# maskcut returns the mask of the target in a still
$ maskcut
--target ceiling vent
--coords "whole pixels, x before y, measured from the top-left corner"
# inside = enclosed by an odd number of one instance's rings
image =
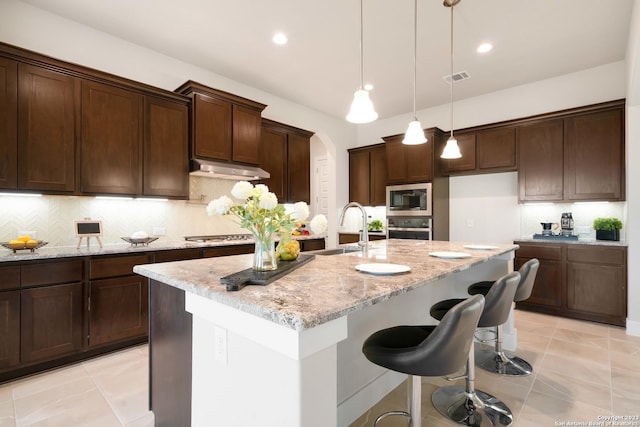
[[[451,75],[444,76],[443,79],[449,84],[453,80],[454,83],[471,78],[467,71],[460,71],[462,72],[458,72]]]

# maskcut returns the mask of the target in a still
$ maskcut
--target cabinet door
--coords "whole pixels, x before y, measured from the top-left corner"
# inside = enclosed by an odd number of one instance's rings
[[[142,136],[143,98],[140,94],[103,84],[85,81],[82,85],[82,133],[81,154],[82,158],[81,177],[81,191],[87,193],[137,195],[142,194]]]
[[[0,371],[20,364],[20,291],[0,292]]]
[[[78,353],[82,350],[83,300],[83,283],[74,283],[21,290],[21,358],[23,363],[53,358],[71,354]]]
[[[480,171],[490,169],[501,171],[516,170],[516,140],[515,136],[516,132],[514,127],[508,127],[506,128],[494,129],[477,132],[476,136],[477,166]]]
[[[540,259],[540,265],[536,277],[530,298],[522,302],[517,305],[530,306],[529,305],[556,308],[562,307],[562,290],[563,284],[562,263],[559,261],[553,261]],[[531,258],[516,258],[516,269],[519,269],[519,267]]]
[[[145,195],[178,198],[188,198],[189,186],[188,175],[189,171],[188,156],[188,109],[187,105],[176,103],[147,96],[145,104],[144,172],[144,178],[143,182]]]
[[[310,203],[310,138],[293,133],[289,133],[288,138],[287,162],[288,178],[288,202],[294,202],[303,201]]]
[[[621,266],[581,263],[575,263],[569,262],[567,266],[567,308],[588,313],[592,320],[606,321],[608,323],[624,326],[627,306],[626,301],[626,287],[624,286],[626,274],[625,268]]]
[[[391,140],[387,140],[385,145],[387,164],[387,179],[389,183],[401,183],[405,182],[407,178],[407,174],[405,156],[405,150],[400,138]]]
[[[586,114],[566,119],[565,148],[565,199],[569,201],[584,200],[624,200],[624,138],[623,134],[624,120],[623,108],[614,110]]]
[[[459,133],[454,135],[458,143],[462,157],[458,159],[449,159],[443,160],[445,173],[472,171],[476,169],[476,133]]]
[[[519,201],[563,201],[563,120],[551,120],[519,127],[517,131],[518,151],[518,171]]]
[[[120,341],[125,339],[145,336],[148,332],[148,280],[142,276],[132,275],[123,277],[90,281],[89,347],[94,347]]]
[[[261,125],[261,112],[257,110],[234,104],[232,117],[233,125],[232,160],[239,162],[258,165],[259,161],[259,157],[258,148],[260,143]]]
[[[73,192],[75,188],[75,131],[76,97],[78,81],[76,78],[30,65],[19,64],[18,126],[18,185],[19,189],[59,192]]]
[[[287,133],[283,131],[274,129],[267,127],[263,127],[261,135],[260,154],[260,167],[270,173],[270,178],[261,181],[277,196],[279,201],[284,202],[287,198]]]
[[[386,151],[384,146],[379,146],[381,147],[371,148],[369,155],[369,177],[370,182],[369,195],[369,201],[372,206],[386,206],[386,192],[387,172]]]
[[[0,188],[5,189],[15,189],[17,185],[17,107],[17,63],[10,59],[0,58],[0,142],[0,184]]]
[[[231,160],[232,122],[232,111],[230,102],[198,94],[195,94],[193,100],[193,121],[194,125],[193,132],[193,155],[196,157],[212,159],[227,160]]]
[[[370,204],[370,152],[367,150],[358,150],[349,152],[349,201],[354,201],[366,206]]]
[[[432,181],[433,177],[433,149],[434,143],[433,138],[430,138],[426,143],[418,145],[410,145],[404,146],[405,152],[406,170],[408,183],[423,182]]]

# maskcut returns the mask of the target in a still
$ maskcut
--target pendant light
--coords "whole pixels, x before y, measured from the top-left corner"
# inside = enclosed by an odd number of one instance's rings
[[[413,119],[409,124],[404,137],[402,143],[406,145],[416,145],[425,143],[427,140],[421,125],[416,116],[416,91],[417,47],[417,0],[414,0],[414,53],[413,57],[414,63],[413,96]]]
[[[454,83],[453,78],[453,20],[454,6],[459,3],[460,0],[444,0],[444,7],[450,7],[451,11],[450,52],[450,117],[451,121],[450,124],[450,136],[442,153],[441,158],[446,159],[456,159],[462,157],[459,147],[453,133],[453,87]]]
[[[360,124],[372,122],[378,118],[378,115],[375,111],[372,103],[369,97],[369,92],[364,89],[363,76],[363,0],[360,0],[360,87],[354,94],[354,98],[351,105],[350,110],[346,118],[348,122]]]

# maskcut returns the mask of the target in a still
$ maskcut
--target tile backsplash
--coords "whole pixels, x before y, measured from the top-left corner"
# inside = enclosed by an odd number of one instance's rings
[[[165,235],[160,239],[173,240],[181,240],[187,235],[226,234],[247,233],[233,222],[232,217],[208,217],[205,210],[207,202],[224,194],[228,195],[236,181],[190,177],[190,201],[155,201],[148,199],[138,199],[98,198],[83,196],[53,196],[31,197],[5,195],[0,197],[0,241],[8,241],[17,237],[23,231],[35,231],[37,239],[49,242],[49,246],[65,246],[76,245],[78,240],[74,232],[74,221],[89,218],[102,221],[103,233],[101,239],[104,244],[115,243],[123,243],[120,237],[127,237],[136,231],[144,231],[153,236],[154,227],[165,228]]]

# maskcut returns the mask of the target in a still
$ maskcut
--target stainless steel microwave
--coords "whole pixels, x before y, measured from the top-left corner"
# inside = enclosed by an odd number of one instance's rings
[[[432,216],[432,183],[420,183],[418,184],[395,185],[386,187],[386,216]]]

